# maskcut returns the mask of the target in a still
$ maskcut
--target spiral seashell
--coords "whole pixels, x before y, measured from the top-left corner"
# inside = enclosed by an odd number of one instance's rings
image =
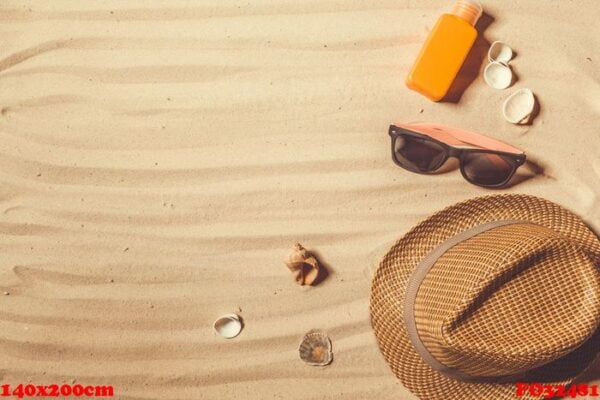
[[[312,285],[318,277],[320,272],[320,265],[317,259],[306,250],[303,246],[296,242],[291,252],[285,261],[285,263],[290,270],[294,275],[296,282],[301,285]]]

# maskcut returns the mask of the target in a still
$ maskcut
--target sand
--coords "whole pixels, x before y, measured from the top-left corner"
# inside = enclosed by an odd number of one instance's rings
[[[113,385],[119,399],[413,399],[390,372],[379,351],[369,322],[370,269],[383,248],[431,213],[461,200],[497,192],[468,185],[457,170],[427,178],[398,169],[390,160],[387,127],[390,122],[429,121],[476,130],[523,148],[538,167],[502,192],[538,195],[566,206],[600,230],[600,28],[597,1],[555,2],[541,6],[539,1],[485,1],[484,31],[450,102],[435,104],[405,88],[402,81],[426,34],[450,1],[351,0],[157,1],[3,1],[0,7],[1,52],[0,57],[0,231],[0,290],[10,294],[0,297],[0,375],[2,383],[71,383]],[[487,41],[504,40],[518,52],[512,64],[519,81],[505,92],[486,87],[479,72]],[[330,268],[330,275],[318,288],[297,287],[282,261],[295,240],[315,251]],[[328,330],[333,341],[335,362],[323,369],[302,365],[296,350],[302,334],[314,328]],[[540,113],[530,126],[514,127],[503,120],[499,107],[512,90],[531,87],[540,102]],[[228,341],[214,336],[210,325],[217,316],[240,308],[246,326],[239,337]],[[600,365],[587,379],[599,383]]]

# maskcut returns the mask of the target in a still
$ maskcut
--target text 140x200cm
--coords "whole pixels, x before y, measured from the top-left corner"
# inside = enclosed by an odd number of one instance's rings
[[[56,385],[58,384],[46,385],[22,384],[14,385],[4,384],[0,386],[0,397],[14,397],[18,398],[31,397],[114,397],[114,388],[109,385],[97,385],[99,386],[77,384],[73,385],[68,384]]]

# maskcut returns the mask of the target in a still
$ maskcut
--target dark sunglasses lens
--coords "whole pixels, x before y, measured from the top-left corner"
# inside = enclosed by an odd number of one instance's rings
[[[473,183],[485,186],[494,186],[503,184],[508,180],[514,171],[515,166],[510,157],[496,154],[486,153],[467,153],[463,156],[462,163],[463,171],[467,179]]]
[[[394,143],[394,154],[397,162],[405,168],[413,171],[424,172],[432,172],[439,168],[446,158],[446,149],[438,143],[429,140],[417,138],[409,136],[402,135],[397,137]]]

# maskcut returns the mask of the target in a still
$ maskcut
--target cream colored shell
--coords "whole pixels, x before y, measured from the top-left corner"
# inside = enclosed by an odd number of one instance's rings
[[[506,64],[513,58],[513,51],[506,43],[499,41],[494,41],[490,46],[488,53],[488,58],[489,62],[500,62]]]
[[[513,76],[512,71],[508,65],[497,61],[493,61],[486,66],[484,70],[484,79],[487,84],[492,87],[496,89],[504,89],[508,87],[512,84]]]
[[[232,314],[226,314],[220,317],[214,322],[213,327],[216,333],[224,338],[229,339],[238,336],[242,329],[243,325],[240,317],[236,314],[230,313]]]
[[[502,110],[505,120],[514,124],[526,123],[535,108],[535,98],[533,92],[527,88],[523,88],[518,90],[512,94],[504,101]]]

